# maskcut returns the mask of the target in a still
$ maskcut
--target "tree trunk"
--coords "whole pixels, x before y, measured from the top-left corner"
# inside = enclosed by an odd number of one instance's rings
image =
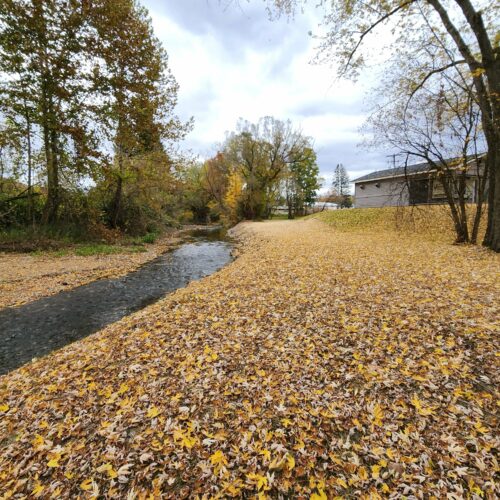
[[[28,108],[27,108],[25,100],[25,109],[26,131],[27,148],[28,178],[28,216],[28,220],[34,228],[35,223],[33,203],[32,180],[32,157],[31,134],[31,120]]]
[[[452,180],[448,176],[443,174],[440,178],[440,181],[443,187],[450,210],[455,230],[456,240],[455,238],[455,243],[464,243],[468,242],[468,234],[467,227],[463,225],[463,219],[461,216],[459,208],[456,203],[454,196],[453,187],[454,185]]]
[[[121,212],[123,189],[123,161],[122,156],[120,153],[118,158],[119,166],[119,174],[117,178],[117,182],[114,196],[111,211],[111,226],[114,228],[118,227],[120,212]]]
[[[58,139],[55,121],[55,113],[54,113],[52,96],[50,88],[50,77],[44,73],[42,84],[42,124],[44,145],[46,161],[47,185],[47,197],[42,216],[42,224],[48,224],[56,221],[60,201],[59,196],[58,155]]]
[[[47,198],[43,213],[42,220],[44,224],[54,223],[57,219],[58,211],[60,203],[59,186],[57,132],[54,130],[47,131],[46,159],[47,161]]]
[[[488,148],[488,158],[487,158],[489,174],[488,213],[488,221],[487,228],[483,244],[496,252],[500,252],[500,157],[499,144],[493,149]]]

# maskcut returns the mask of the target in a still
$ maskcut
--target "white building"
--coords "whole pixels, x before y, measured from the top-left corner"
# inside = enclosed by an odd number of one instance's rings
[[[359,208],[424,204],[435,204],[446,203],[446,197],[442,183],[436,175],[437,170],[427,163],[421,163],[413,165],[377,171],[354,180],[355,190],[354,207]],[[478,175],[483,171],[484,155],[479,158],[478,164],[475,160],[470,160],[467,165],[467,173],[466,182],[467,192],[466,196],[469,202],[474,202],[477,197],[477,189]]]

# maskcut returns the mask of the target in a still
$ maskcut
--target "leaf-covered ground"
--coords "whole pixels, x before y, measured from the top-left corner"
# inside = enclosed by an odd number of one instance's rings
[[[240,229],[245,241],[238,259],[220,272],[175,293],[160,302],[50,356],[0,378],[0,490],[5,498],[37,497],[44,498],[163,498],[272,497],[321,499],[339,497],[495,498],[499,493],[494,480],[497,466],[498,358],[500,263],[498,256],[482,250],[422,241],[390,233],[368,234],[340,232],[316,220],[246,224]]]

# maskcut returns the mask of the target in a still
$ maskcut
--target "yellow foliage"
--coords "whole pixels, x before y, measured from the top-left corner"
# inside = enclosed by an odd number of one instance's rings
[[[232,172],[229,177],[228,182],[228,186],[224,200],[224,203],[228,210],[230,219],[236,222],[237,218],[237,214],[238,206],[242,193],[243,189],[243,182],[240,175],[236,172]]]

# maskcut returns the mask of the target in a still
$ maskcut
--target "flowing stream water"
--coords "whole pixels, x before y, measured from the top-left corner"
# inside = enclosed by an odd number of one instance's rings
[[[131,313],[141,309],[173,291],[186,285],[190,282],[212,274],[230,262],[232,246],[230,242],[224,238],[220,230],[199,230],[191,233],[191,241],[170,252],[163,254],[123,277],[96,281],[65,292],[16,307],[0,310],[0,375],[8,372],[34,359],[97,331]]]

